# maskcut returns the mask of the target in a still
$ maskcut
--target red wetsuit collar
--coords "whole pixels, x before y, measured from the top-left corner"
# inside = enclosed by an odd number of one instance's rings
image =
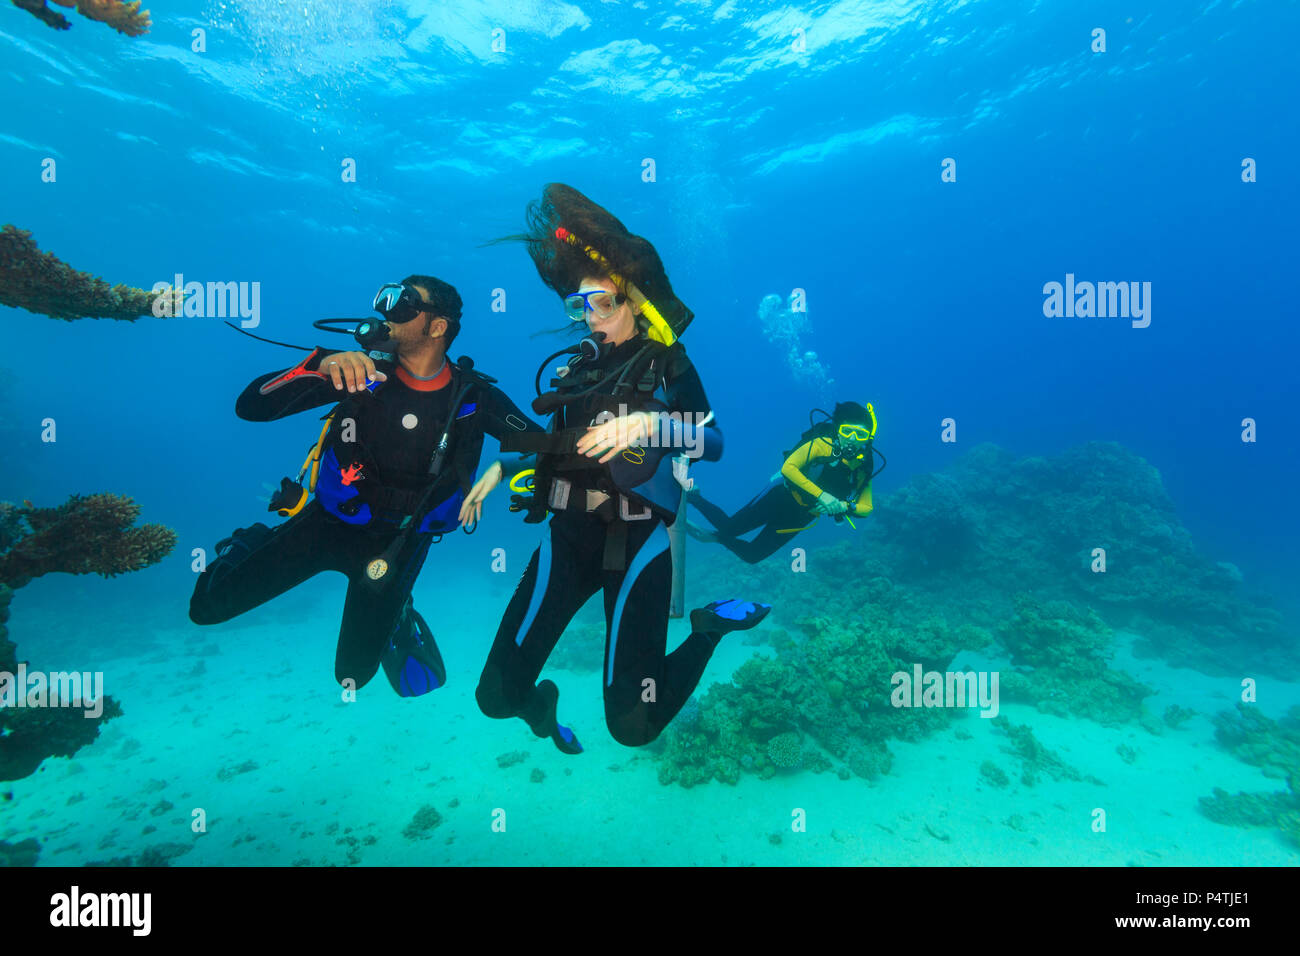
[[[415,376],[399,364],[396,368],[396,374],[399,380],[409,388],[421,391],[434,391],[444,387],[451,381],[451,372],[450,363],[444,363],[442,370],[431,379],[422,379]]]

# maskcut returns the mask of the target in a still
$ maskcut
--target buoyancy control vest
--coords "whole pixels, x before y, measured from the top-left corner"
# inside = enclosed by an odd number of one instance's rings
[[[629,521],[657,517],[669,524],[676,518],[683,489],[673,474],[672,456],[667,448],[634,446],[624,450],[607,464],[575,451],[577,442],[599,419],[646,411],[669,410],[659,391],[665,376],[670,375],[674,362],[685,359],[679,344],[668,346],[652,340],[640,340],[640,347],[623,362],[581,361],[562,367],[564,373],[550,380],[551,391],[540,395],[533,403],[534,412],[551,415],[546,433],[511,435],[502,444],[502,451],[537,453],[531,496],[515,496],[515,510],[524,510],[526,522],[541,522],[549,513],[573,509],[597,511],[609,521]],[[587,491],[599,492],[606,500],[592,508]]]
[[[343,441],[343,429],[350,418],[355,420],[363,402],[374,400],[374,395],[385,383],[372,383],[368,395],[349,396],[332,411],[332,424],[323,436],[319,472],[313,492],[326,511],[350,525],[367,525],[377,519],[402,526],[409,520],[434,481],[431,500],[437,503],[425,512],[418,531],[443,535],[458,528],[460,506],[475,480],[483,443],[482,429],[472,427],[478,404],[472,386],[437,433],[441,435],[449,424],[453,426],[448,460],[439,463],[438,473],[380,474],[363,440]],[[454,397],[461,388],[463,371],[453,364],[448,394]]]

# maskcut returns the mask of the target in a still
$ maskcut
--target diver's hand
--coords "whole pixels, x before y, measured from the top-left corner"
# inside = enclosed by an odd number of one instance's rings
[[[322,358],[318,367],[320,371],[328,375],[336,389],[342,390],[345,386],[350,393],[365,389],[370,381],[386,381],[386,374],[377,370],[374,362],[367,353],[359,351],[329,353]]]
[[[459,514],[459,520],[461,524],[468,524],[471,516],[476,524],[481,518],[483,501],[501,480],[503,469],[499,461],[488,468],[484,475],[474,484],[461,506]]]
[[[816,513],[824,515],[836,515],[841,514],[848,510],[846,503],[843,501],[824,491],[819,497],[818,503],[815,507]]]
[[[620,452],[632,445],[642,442],[651,432],[653,417],[648,411],[625,416],[616,417],[599,425],[593,426],[577,441],[576,452],[593,458],[599,456],[600,463],[607,462]]]

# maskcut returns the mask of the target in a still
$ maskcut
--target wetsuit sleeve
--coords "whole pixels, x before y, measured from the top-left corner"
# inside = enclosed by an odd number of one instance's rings
[[[483,432],[500,441],[507,435],[532,432],[543,433],[545,429],[522,412],[505,393],[496,387],[488,386],[480,394],[480,421]],[[507,483],[521,472],[534,467],[535,455],[530,453],[515,455],[503,455],[497,459],[502,467],[502,480]]]
[[[721,457],[723,446],[723,436],[706,395],[697,370],[682,351],[670,365],[664,379],[665,398],[671,412],[677,413],[670,421],[672,448],[682,448],[687,457],[716,462]]]
[[[339,401],[340,395],[326,374],[319,371],[320,360],[333,351],[318,347],[297,365],[289,369],[268,373],[251,382],[236,401],[236,413],[240,418],[251,421],[272,421],[303,410]]]
[[[795,449],[787,459],[781,470],[782,476],[815,500],[822,494],[822,489],[802,471],[810,465],[830,458],[833,452],[831,444],[826,438],[815,438]]]
[[[873,509],[871,485],[870,481],[868,481],[858,496],[854,506],[855,514],[860,516],[869,514]]]
[[[524,432],[544,432],[545,428],[534,421],[523,412],[498,388],[488,385],[479,394],[479,411],[482,431],[501,442],[506,435]]]

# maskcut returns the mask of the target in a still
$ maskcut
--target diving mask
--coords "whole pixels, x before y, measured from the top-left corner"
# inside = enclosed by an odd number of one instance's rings
[[[600,319],[607,319],[626,301],[626,297],[620,293],[612,293],[602,290],[593,290],[586,292],[576,292],[565,297],[564,301],[566,313],[572,321],[583,321],[588,311],[592,312]]]
[[[861,425],[847,424],[841,424],[838,429],[839,447],[839,456],[844,459],[862,459],[865,454],[864,447],[873,437],[871,430]]]
[[[373,308],[389,322],[396,324],[402,324],[411,320],[423,311],[431,311],[434,305],[424,302],[416,291],[409,286],[399,283],[385,283],[375,296]]]

